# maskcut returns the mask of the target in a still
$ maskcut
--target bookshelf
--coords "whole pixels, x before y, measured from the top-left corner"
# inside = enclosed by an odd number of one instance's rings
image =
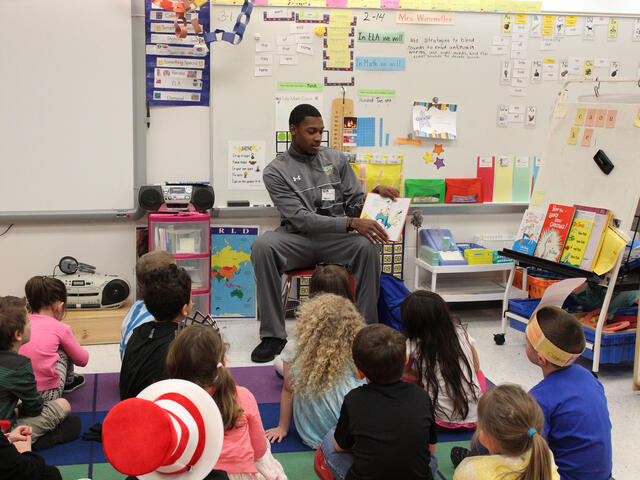
[[[193,308],[204,314],[210,313],[210,254],[211,250],[210,217],[207,213],[185,212],[175,213],[155,213],[149,215],[149,250],[166,250],[175,257],[177,265],[184,268],[189,273],[192,283],[192,294]]]

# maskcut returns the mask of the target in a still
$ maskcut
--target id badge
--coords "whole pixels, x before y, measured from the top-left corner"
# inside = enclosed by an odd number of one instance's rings
[[[332,188],[324,188],[326,189],[322,189],[322,201],[335,201],[335,190]]]

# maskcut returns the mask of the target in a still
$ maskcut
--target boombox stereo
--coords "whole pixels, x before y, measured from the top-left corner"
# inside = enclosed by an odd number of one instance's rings
[[[55,276],[55,267],[53,277],[63,281],[67,291],[67,308],[76,309],[106,309],[119,308],[129,295],[130,287],[127,281],[115,275],[97,274],[94,266],[77,261],[74,257],[66,256],[61,258],[57,266],[64,275]]]
[[[130,289],[128,282],[116,275],[89,273],[78,273],[71,275],[55,276],[65,284],[67,291],[67,308],[72,309],[106,309],[119,308],[129,295]]]
[[[163,185],[153,185],[141,186],[138,195],[138,202],[141,207],[148,211],[168,211],[166,212],[194,210],[204,212],[213,206],[215,198],[214,192],[212,186],[205,184],[167,184]]]

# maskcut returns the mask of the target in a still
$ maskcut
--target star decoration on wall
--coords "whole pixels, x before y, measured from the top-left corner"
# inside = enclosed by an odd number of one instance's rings
[[[442,144],[435,144],[434,146],[433,153],[436,153],[434,154],[439,155],[443,153],[444,151]]]
[[[426,164],[429,164],[430,162],[434,162],[433,154],[428,152],[423,156],[423,160],[424,159]]]
[[[440,168],[445,166],[443,158],[437,157],[434,163],[434,164],[437,168],[439,170]]]

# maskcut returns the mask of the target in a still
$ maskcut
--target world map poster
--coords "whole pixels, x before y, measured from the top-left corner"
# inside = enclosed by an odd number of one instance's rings
[[[255,286],[254,273],[250,258],[252,244],[258,235],[258,226],[216,226],[211,228],[211,314],[215,317],[228,317],[243,318],[256,316]]]

